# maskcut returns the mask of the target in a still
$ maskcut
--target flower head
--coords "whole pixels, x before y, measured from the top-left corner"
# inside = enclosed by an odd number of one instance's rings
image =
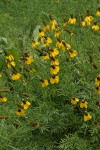
[[[87,24],[86,23],[85,21],[82,21],[81,24],[83,27]]]
[[[59,82],[59,76],[57,76],[53,75],[50,79],[50,83],[53,84],[54,84]]]
[[[76,22],[76,18],[72,17],[74,16],[72,14],[68,21],[69,24],[75,24]]]
[[[85,122],[91,120],[92,118],[91,114],[90,113],[86,113],[84,116],[84,120]]]
[[[99,25],[97,25],[96,21],[92,27],[92,30],[99,30]]]
[[[40,28],[38,33],[39,37],[44,37],[45,35],[45,34]]]
[[[54,33],[54,37],[59,37],[61,34],[61,29],[58,27],[60,26],[58,26],[55,31]]]
[[[59,65],[59,60],[52,57],[50,58],[51,60],[50,61],[50,65]]]
[[[8,55],[5,57],[7,61],[13,61],[14,59],[13,55]]]
[[[59,38],[58,41],[56,43],[56,47],[61,48],[62,46],[62,42]]]
[[[50,26],[48,25],[46,25],[43,27],[43,31],[46,32],[48,30],[50,30]]]
[[[77,56],[77,51],[75,50],[71,51],[73,50],[69,50],[69,54],[71,58],[73,58]]]
[[[51,16],[50,19],[51,29],[54,30],[56,29],[56,25],[58,24],[56,20],[54,18],[53,20]]]
[[[49,49],[50,55],[50,57],[54,57],[58,55],[59,53],[58,49],[56,48],[52,49]]]
[[[79,99],[74,97],[75,98],[71,98],[71,102],[74,106],[75,105],[79,102]]]
[[[86,25],[90,26],[93,19],[93,17],[89,15],[87,15],[84,20],[86,24]]]
[[[2,74],[0,74],[0,78],[2,78]]]
[[[32,104],[28,101],[23,101],[21,105],[25,110],[29,108],[28,107]]]
[[[71,45],[67,43],[66,44],[66,49],[69,50],[71,49]]]
[[[34,47],[34,48],[38,46],[40,43],[41,42],[35,41],[33,38],[32,43],[32,47]]]
[[[83,16],[81,16],[81,26],[85,26],[86,24],[85,19],[84,21]]]
[[[30,65],[33,61],[33,57],[31,56],[29,56],[24,59],[26,59],[25,63],[26,65]]]
[[[96,93],[100,95],[100,87],[96,87]]]
[[[100,75],[98,75],[95,80],[95,85],[98,86],[100,85]]]
[[[42,56],[43,61],[44,60],[48,60],[49,58],[49,54],[47,52],[46,54]]]
[[[86,109],[88,105],[88,102],[85,100],[83,100],[80,104],[80,108],[84,109],[85,108]]]
[[[8,62],[7,65],[8,69],[12,67],[11,66],[15,67],[16,65],[15,61],[14,63],[14,59],[13,55],[8,55],[5,57],[7,62]]]
[[[19,73],[14,74],[12,76],[12,80],[19,80],[21,78],[21,74]]]
[[[52,19],[51,17],[50,22],[50,24],[53,25],[57,25],[57,23],[56,19]]]
[[[41,80],[41,86],[43,87],[47,87],[49,83],[49,82],[50,81],[41,79],[40,82]]]
[[[100,16],[100,7],[99,7],[96,13],[96,16]]]
[[[23,109],[18,109],[16,113],[16,115],[20,116],[24,116],[25,113]]]
[[[7,97],[1,97],[0,95],[0,101],[2,102],[6,102],[7,101]]]
[[[45,37],[47,36],[44,37],[41,39],[43,43],[44,47],[49,46],[51,46],[49,45],[53,42],[52,41],[50,37]]]
[[[60,67],[58,66],[53,66],[55,65],[51,66],[50,71],[50,73],[54,75],[58,73],[60,69]]]

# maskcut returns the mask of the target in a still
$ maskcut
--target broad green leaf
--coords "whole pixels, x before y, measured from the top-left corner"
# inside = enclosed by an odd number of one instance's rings
[[[6,38],[2,37],[0,37],[0,43],[4,45],[8,45],[6,44],[8,43]]]
[[[33,32],[33,36],[36,41],[38,40],[38,32],[41,27],[40,25],[37,25]]]

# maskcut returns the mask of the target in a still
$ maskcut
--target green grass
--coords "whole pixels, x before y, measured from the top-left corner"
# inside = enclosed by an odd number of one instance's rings
[[[48,17],[50,14],[55,17],[58,21],[62,21],[64,17],[69,18],[70,16],[70,14],[75,14],[75,17],[78,18],[79,14],[82,14],[84,17],[86,14],[86,10],[89,9],[92,15],[95,12],[99,4],[99,1],[97,0],[88,0],[90,1],[84,0],[61,0],[62,1],[56,0],[47,0],[49,1],[43,0],[44,1],[36,0],[29,0],[27,3],[27,0],[17,0],[15,3],[15,0],[9,1],[11,0],[7,0],[5,1],[1,0],[0,3],[0,30],[0,35],[4,37],[10,38],[15,41],[16,40],[18,39],[19,34],[20,34],[24,35],[29,34],[30,30],[34,29],[35,26],[42,23],[43,20],[49,20],[49,17]]]
[[[76,150],[99,150],[100,144],[99,145],[100,137],[100,127],[96,129],[95,120],[100,125],[100,106],[95,105],[97,101],[100,102],[100,95],[96,94],[95,77],[100,74],[100,49],[98,49],[100,42],[100,31],[94,31],[89,27],[80,27],[80,14],[84,17],[86,16],[86,11],[89,10],[91,15],[95,18],[93,22],[96,20],[100,27],[100,18],[95,16],[95,12],[100,4],[99,0],[29,0],[1,0],[0,3],[0,72],[3,76],[0,81],[0,96],[5,95],[9,100],[5,103],[0,102],[0,118],[4,117],[0,121],[0,150]],[[74,36],[70,36],[63,28],[63,33],[60,38],[65,40],[72,46],[72,50],[77,50],[78,54],[75,58],[71,59],[68,53],[60,51],[60,53],[57,57],[60,62],[60,70],[59,74],[60,80],[58,84],[51,85],[50,83],[48,87],[42,88],[40,85],[40,78],[47,79],[51,76],[49,72],[50,66],[50,61],[43,61],[36,50],[31,47],[33,33],[36,32],[38,25],[42,28],[44,20],[48,24],[50,20],[49,15],[52,15],[59,23],[62,29],[62,22],[65,17],[67,21],[72,13],[77,20],[77,24],[73,26],[69,25],[66,28],[70,29],[74,34]],[[25,69],[24,60],[18,60],[23,56],[25,52],[33,56],[35,61],[29,66],[37,71],[30,75]],[[25,117],[20,117],[15,114],[17,110],[23,99],[30,101],[31,105],[26,112]],[[73,106],[69,100],[73,97],[77,97],[81,100],[86,99],[88,102],[88,110],[81,110],[78,105]],[[5,59],[5,51],[14,56],[17,64],[16,68],[7,69]],[[16,70],[22,74],[21,80],[13,81],[11,79],[12,74]],[[92,115],[92,119],[88,122],[83,122],[83,116],[85,112],[90,112]],[[40,127],[36,128],[33,124],[35,122],[40,123]],[[10,92],[1,92],[4,89],[10,89]],[[91,55],[93,60],[91,64],[90,60]],[[53,41],[57,41],[52,36],[50,32]],[[6,77],[4,71],[9,74]],[[27,93],[28,97],[23,94],[23,93]],[[52,45],[53,48],[55,46],[55,42]],[[97,69],[92,66],[96,65]]]

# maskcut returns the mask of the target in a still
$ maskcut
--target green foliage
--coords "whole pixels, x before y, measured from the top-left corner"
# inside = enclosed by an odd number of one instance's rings
[[[83,138],[78,137],[78,135],[76,134],[69,134],[71,135],[66,136],[68,135],[65,135],[65,138],[61,140],[60,144],[59,145],[59,149],[64,150],[69,150],[67,149],[72,150],[92,150],[90,146],[87,142],[88,141],[81,139]]]

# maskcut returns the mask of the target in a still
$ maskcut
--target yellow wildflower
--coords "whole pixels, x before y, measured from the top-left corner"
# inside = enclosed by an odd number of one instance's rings
[[[76,22],[76,20],[73,16],[72,14],[68,21],[69,24],[75,24]]]
[[[51,25],[57,25],[57,21],[55,19],[51,19],[50,22]]]
[[[58,22],[54,19],[51,19],[50,22],[52,31],[53,30],[55,30],[57,23]]]
[[[16,65],[17,64],[13,61],[12,61],[8,63],[7,64],[8,69],[12,68],[11,67],[11,66],[15,67]]]
[[[53,48],[55,49],[49,49],[50,53],[50,57],[54,57],[58,55],[59,53],[59,52],[57,48]]]
[[[74,51],[70,50],[69,51],[70,57],[73,58],[77,56],[77,51],[75,49]]]
[[[23,109],[27,110],[25,109],[29,109],[27,108],[32,104],[28,101],[23,101],[21,105],[23,108]]]
[[[64,51],[64,53],[66,49],[65,45],[62,44],[62,48],[61,46],[62,51]]]
[[[100,85],[100,75],[98,75],[95,80],[95,85],[98,86]]]
[[[13,61],[10,62],[11,66],[15,67],[16,65],[17,64]]]
[[[14,74],[12,76],[12,80],[19,80],[21,76],[21,74],[19,73]]]
[[[0,78],[2,78],[2,74],[0,74]]]
[[[52,31],[53,30],[57,29],[56,28],[57,22],[55,19],[51,19],[50,22]]]
[[[26,65],[30,65],[33,61],[33,57],[31,56],[29,56],[24,59],[26,59],[25,63]]]
[[[69,50],[71,49],[71,45],[67,43],[66,44],[66,49]]]
[[[99,7],[96,13],[96,16],[100,16],[100,7]]]
[[[45,34],[40,28],[38,33],[39,37],[44,37],[45,35]]]
[[[98,95],[99,94],[100,96],[100,87],[96,87],[96,91]]]
[[[50,46],[50,45],[52,42],[51,38],[47,37],[45,37],[41,39],[43,43],[44,47],[49,46]]]
[[[100,11],[97,11],[96,14],[96,16],[100,16]]]
[[[79,102],[79,99],[74,97],[75,98],[71,98],[71,102],[74,106],[75,105]]]
[[[55,37],[57,37],[61,35],[61,31],[55,31],[54,36]]]
[[[11,66],[15,67],[16,65],[16,63],[14,61],[14,57],[12,55],[8,55],[5,57],[7,62],[8,62],[7,65],[8,69],[12,67]]]
[[[5,57],[7,61],[11,61],[15,59],[14,58],[13,55],[9,55]]]
[[[34,48],[38,46],[40,43],[41,42],[35,41],[33,38],[32,43],[32,47],[34,47]]]
[[[54,37],[57,37],[61,35],[61,31],[59,27],[57,27],[56,31],[55,29]]]
[[[53,66],[55,65],[51,66],[50,71],[50,73],[55,75],[56,74],[59,72],[60,68],[59,66]]]
[[[53,24],[51,27],[52,30],[55,30],[56,28],[57,27]]]
[[[48,25],[46,25],[43,27],[43,31],[46,32],[48,30],[50,30],[50,26]]]
[[[6,102],[7,101],[7,97],[1,97],[0,95],[0,101],[2,102]]]
[[[16,115],[20,116],[24,116],[25,113],[23,109],[18,109],[16,113]]]
[[[86,24],[85,20],[84,22],[83,20],[81,23],[82,26],[85,26]]]
[[[12,68],[11,67],[10,63],[7,64],[8,69]]]
[[[56,47],[61,48],[62,46],[62,41],[58,39],[58,41],[56,43]]]
[[[90,26],[93,19],[93,17],[91,16],[86,16],[84,20],[88,26]]]
[[[91,114],[90,113],[86,113],[84,116],[84,120],[85,122],[91,120],[92,118]]]
[[[54,84],[59,82],[59,76],[57,76],[53,75],[50,79],[50,83],[53,84]]]
[[[92,30],[99,30],[99,25],[97,25],[96,21],[92,27]]]
[[[85,108],[86,109],[88,105],[88,102],[85,100],[83,100],[80,104],[80,108],[84,109]]]
[[[81,16],[81,26],[85,26],[86,24],[85,19],[84,21],[83,16]]]
[[[49,54],[48,53],[42,56],[43,61],[44,60],[48,60],[49,58]]]
[[[50,65],[59,65],[59,60],[52,57],[51,56]]]
[[[41,80],[41,86],[43,87],[47,87],[49,83],[49,82],[50,81],[41,79],[40,82]]]
[[[67,50],[71,48],[70,44],[68,44],[63,40],[58,39],[58,42],[56,42],[56,47],[61,48],[63,52],[64,51],[67,49]]]

